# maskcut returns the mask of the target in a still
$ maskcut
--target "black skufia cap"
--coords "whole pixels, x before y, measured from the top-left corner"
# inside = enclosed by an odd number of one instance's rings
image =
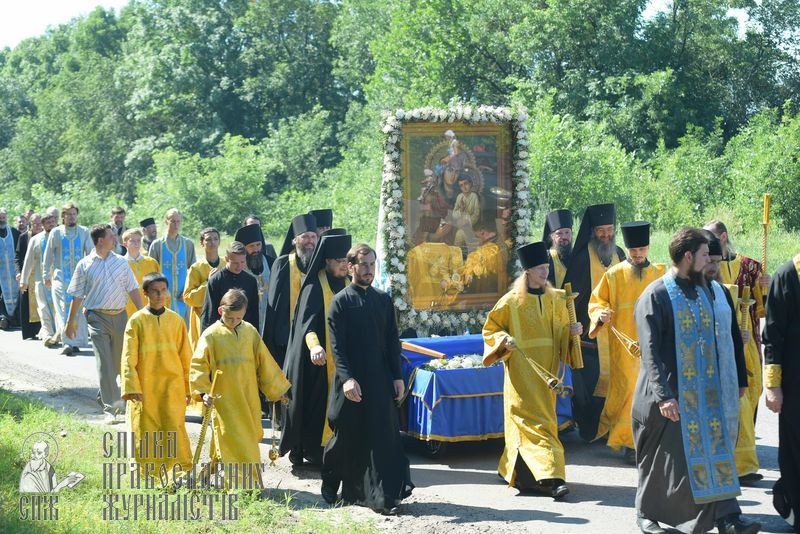
[[[234,235],[234,240],[240,242],[246,246],[246,245],[257,242],[263,243],[263,235],[259,224],[253,224],[239,228]]]
[[[293,218],[286,235],[282,246],[279,255],[285,255],[290,253],[293,249],[292,240],[298,235],[307,232],[316,232],[317,225],[315,217],[310,214],[301,214],[303,215],[298,215]]]
[[[607,204],[600,204],[587,207],[585,214],[585,216],[589,218],[591,226],[594,227],[604,225],[612,225],[616,223],[615,206],[612,202]]]
[[[569,210],[563,209],[558,210],[552,211],[547,215],[547,224],[551,232],[555,231],[562,228],[573,228],[573,219],[572,214]]]
[[[342,236],[347,235],[347,230],[343,228],[331,228],[323,232],[320,236],[320,243],[322,238],[322,237],[329,236]]]
[[[547,214],[543,233],[543,240],[546,244],[550,245],[552,241],[550,237],[551,233],[562,228],[573,228],[573,219],[571,211],[564,209],[557,209]]]
[[[524,246],[517,249],[517,254],[522,265],[523,269],[529,269],[540,265],[549,263],[549,258],[547,246],[544,242],[536,242]]]
[[[722,256],[722,251],[721,244],[717,236],[710,231],[703,229],[702,232],[708,241],[709,253],[710,256]]]
[[[352,237],[349,235],[328,235],[323,238],[322,254],[324,259],[336,259],[345,258],[352,245]]]
[[[325,267],[325,259],[338,259],[346,257],[352,245],[352,236],[348,235],[326,235],[320,239],[311,261],[306,275],[303,281],[302,286],[313,282],[317,277],[317,273]]]
[[[649,246],[650,240],[650,223],[646,221],[635,221],[622,224],[620,227],[625,245],[627,249]]]
[[[333,209],[319,209],[309,211],[309,214],[314,216],[316,221],[316,227],[327,227],[329,228],[333,226]]]
[[[151,225],[156,224],[155,218],[149,217],[140,221],[138,225],[143,228]]]

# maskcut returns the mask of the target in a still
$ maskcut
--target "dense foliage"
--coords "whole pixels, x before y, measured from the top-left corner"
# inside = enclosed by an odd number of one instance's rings
[[[461,102],[492,105],[521,104],[530,108],[531,186],[539,211],[564,206],[580,211],[587,203],[613,200],[619,204],[621,219],[649,218],[662,230],[721,214],[743,230],[759,225],[761,193],[775,192],[774,213],[786,229],[800,229],[800,120],[796,106],[800,96],[800,7],[798,0],[672,1],[663,12],[645,14],[646,0],[381,0],[133,0],[120,13],[99,9],[0,53],[0,204],[16,210],[72,198],[81,203],[85,221],[102,219],[117,202],[130,207],[132,218],[160,214],[171,205],[184,209],[189,231],[212,223],[231,233],[248,211],[263,213],[268,235],[279,236],[292,214],[313,207],[334,206],[337,226],[348,226],[360,239],[374,240],[382,159],[379,130],[383,110]]]

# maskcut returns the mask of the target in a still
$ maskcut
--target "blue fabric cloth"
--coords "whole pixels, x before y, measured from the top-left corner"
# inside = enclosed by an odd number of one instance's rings
[[[431,361],[431,357],[403,349],[403,375],[409,390],[407,401],[408,433],[420,439],[433,439],[443,441],[470,441],[503,436],[503,369],[501,365],[486,368],[456,369],[429,371],[419,368]],[[448,358],[461,354],[483,354],[483,337],[479,334],[471,335],[430,338],[411,338],[404,341],[446,354]],[[557,408],[559,426],[567,425],[571,420],[571,400],[558,397]],[[571,389],[571,371],[567,368],[564,382]]]
[[[702,288],[698,288],[698,298],[693,300],[686,297],[676,283],[672,273],[667,273],[663,278],[673,309],[677,362],[681,431],[691,487],[695,503],[701,504],[728,499],[740,494],[739,483],[725,419],[720,372],[717,356],[714,322],[714,310],[709,298]]]

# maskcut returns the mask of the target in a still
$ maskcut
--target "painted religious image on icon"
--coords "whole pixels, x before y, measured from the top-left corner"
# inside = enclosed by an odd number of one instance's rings
[[[509,281],[508,266],[509,262],[511,201],[512,137],[510,125],[491,124],[471,125],[460,123],[408,123],[403,125],[401,166],[405,187],[404,195],[405,217],[412,247],[407,256],[407,274],[412,305],[416,310],[446,310],[455,311],[491,307],[507,289]]]

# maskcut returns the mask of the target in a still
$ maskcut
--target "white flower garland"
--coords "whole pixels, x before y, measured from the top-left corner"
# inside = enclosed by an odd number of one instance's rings
[[[429,107],[406,110],[399,109],[393,113],[387,113],[382,131],[385,137],[381,193],[381,208],[382,218],[379,222],[378,241],[378,251],[384,255],[381,259],[383,273],[397,310],[400,329],[415,328],[419,336],[428,336],[431,330],[452,329],[458,333],[471,332],[480,332],[489,309],[451,312],[430,310],[418,311],[413,308],[408,289],[408,282],[405,272],[405,259],[409,244],[406,239],[407,231],[403,221],[403,186],[400,165],[400,142],[403,122],[439,122],[443,123],[464,122],[470,124],[511,124],[514,141],[511,176],[514,189],[512,195],[511,238],[515,248],[530,241],[530,218],[532,214],[530,203],[528,164],[529,143],[527,125],[527,112],[525,108],[460,105],[449,109],[440,109]],[[521,272],[516,257],[511,255],[508,271],[515,277]]]

